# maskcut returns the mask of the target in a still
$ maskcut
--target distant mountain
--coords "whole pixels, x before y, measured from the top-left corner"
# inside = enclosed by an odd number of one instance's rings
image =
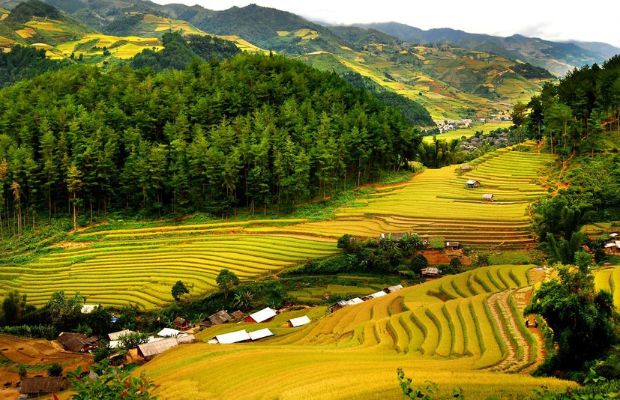
[[[620,49],[604,43],[574,42],[556,42],[517,35],[503,37],[481,34],[474,34],[448,28],[424,30],[395,22],[388,23],[356,24],[355,26],[374,29],[396,37],[404,41],[423,44],[444,43],[473,50],[492,52],[512,59],[521,60],[546,69],[557,75],[562,75],[575,67],[601,62],[615,54],[620,54]]]
[[[93,30],[61,12],[54,7],[37,0],[29,0],[18,4],[0,20],[0,47],[9,46],[15,44],[41,44],[54,45],[78,39]]]
[[[161,50],[161,43],[149,41],[171,31],[181,31],[185,34],[214,34],[233,41],[243,49],[254,51],[259,49],[272,50],[297,58],[320,69],[333,71],[343,76],[353,73],[372,81],[375,88],[395,93],[407,99],[403,102],[386,94],[382,96],[401,110],[411,106],[409,112],[411,120],[428,121],[428,117],[417,108],[412,106],[413,102],[423,105],[435,120],[481,117],[486,117],[507,112],[515,101],[526,99],[539,90],[542,83],[552,77],[544,70],[495,51],[482,50],[449,44],[422,46],[409,43],[421,41],[402,39],[406,32],[414,32],[415,28],[403,26],[402,32],[392,34],[383,30],[349,26],[324,26],[307,20],[289,12],[252,5],[219,11],[209,10],[199,6],[187,6],[179,4],[163,5],[141,0],[45,0],[98,33],[49,50],[59,57],[83,53],[95,61],[100,62],[103,49],[117,58],[129,58],[148,46]],[[17,0],[0,0],[0,6],[10,9],[15,6]],[[151,53],[148,63],[162,64],[162,60]],[[459,35],[457,31],[446,30],[446,33]],[[150,39],[140,42],[140,38]]]

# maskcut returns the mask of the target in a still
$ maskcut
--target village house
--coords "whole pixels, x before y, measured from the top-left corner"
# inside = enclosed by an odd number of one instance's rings
[[[216,344],[214,343],[225,344],[230,344],[243,342],[251,340],[250,336],[246,330],[241,330],[233,332],[214,336],[216,337],[207,343]]]
[[[68,388],[68,384],[65,378],[61,377],[28,377],[21,380],[20,393],[28,397],[25,398],[33,398],[61,392]]]
[[[180,344],[188,344],[195,343],[196,341],[196,337],[192,334],[181,334],[176,338],[179,345]]]
[[[484,199],[482,200],[489,201],[493,201],[494,199],[494,194],[483,194],[482,198]]]
[[[224,310],[221,310],[211,315],[208,318],[212,325],[218,325],[226,323],[231,321],[234,319],[228,313],[228,312]]]
[[[616,241],[611,241],[605,244],[604,247],[604,252],[609,255],[616,255],[620,254],[620,240],[614,240]]]
[[[466,187],[470,189],[477,188],[481,187],[481,181],[471,179],[466,181]]]
[[[164,352],[165,351],[177,346],[179,344],[176,338],[173,337],[165,339],[156,341],[149,343],[145,343],[138,346],[138,354],[146,360],[148,360],[155,356]]]
[[[469,165],[461,165],[460,167],[460,171],[463,172],[467,172],[473,170],[473,167]]]
[[[403,289],[403,286],[399,284],[399,285],[390,286],[390,287],[384,289],[384,292],[389,293],[393,293],[402,289]]]
[[[164,328],[158,332],[157,335],[157,336],[165,338],[178,336],[181,332],[178,330],[170,328]]]
[[[249,336],[252,341],[256,341],[264,338],[274,336],[274,334],[270,329],[267,328],[254,331],[248,333]]]
[[[230,314],[231,318],[232,316],[232,321],[235,322],[236,322],[240,321],[244,319],[245,315],[242,311],[238,310],[237,310]]]
[[[89,351],[98,347],[99,341],[97,337],[89,337],[85,335],[80,333],[68,332],[62,332],[57,336],[57,341],[62,345],[65,350],[73,352],[80,352],[85,353]]]
[[[461,246],[460,242],[452,241],[446,241],[445,244],[445,249],[450,250],[458,250],[462,247]]]
[[[190,322],[183,318],[178,316],[174,320],[172,324],[178,330],[182,330],[180,331],[186,330],[190,328]]]
[[[430,279],[440,277],[442,273],[440,269],[436,267],[426,267],[421,270],[421,274],[423,278],[427,278]]]
[[[249,316],[245,318],[245,322],[251,322],[260,323],[269,321],[273,319],[277,314],[277,312],[271,308],[267,307],[259,311],[249,315]]]
[[[297,327],[305,325],[310,323],[311,321],[307,315],[301,317],[290,319],[288,322],[290,327]]]
[[[386,292],[382,290],[366,296],[362,298],[364,299],[362,300],[369,300],[385,296],[387,293]]]
[[[108,334],[108,337],[110,341],[116,341],[120,340],[123,336],[128,336],[135,333],[135,332],[131,330],[126,329],[121,331],[113,332]]]

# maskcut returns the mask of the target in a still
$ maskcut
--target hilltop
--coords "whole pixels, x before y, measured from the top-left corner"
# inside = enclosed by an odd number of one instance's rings
[[[120,1],[50,1],[67,15],[94,31],[86,35],[75,35],[72,41],[56,46],[57,42],[39,40],[36,46],[46,49],[51,57],[61,58],[88,50],[84,55],[94,55],[93,60],[101,62],[101,54],[89,49],[109,48],[115,58],[129,58],[149,46],[161,49],[158,39],[163,33],[171,30],[189,34],[213,34],[234,42],[244,50],[272,50],[295,57],[318,68],[336,72],[346,77],[356,74],[369,79],[373,85],[361,84],[378,92],[390,92],[407,99],[416,110],[415,123],[432,126],[433,122],[414,102],[427,109],[434,120],[485,117],[505,113],[514,102],[528,98],[539,90],[542,83],[552,76],[527,64],[488,52],[447,45],[414,45],[382,32],[354,27],[330,27],[317,24],[289,12],[253,5],[220,11],[207,10],[199,6],[168,5],[124,0]],[[388,102],[406,111],[406,103],[391,97]],[[15,35],[2,35],[2,22],[0,22],[0,35],[15,42]],[[358,84],[359,77],[351,81]]]

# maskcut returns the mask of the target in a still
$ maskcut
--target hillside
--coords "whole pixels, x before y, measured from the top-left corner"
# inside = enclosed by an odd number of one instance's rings
[[[417,382],[433,381],[440,389],[436,395],[449,396],[455,388],[462,388],[465,398],[480,399],[494,397],[530,396],[534,389],[544,385],[555,391],[571,383],[551,378],[535,378],[524,374],[540,361],[542,341],[537,330],[525,328],[520,312],[536,278],[530,266],[495,266],[444,278],[401,290],[378,299],[347,307],[330,314],[321,309],[286,312],[268,323],[256,324],[220,325],[201,332],[199,338],[206,341],[215,335],[241,329],[251,330],[268,327],[275,333],[275,337],[257,342],[228,345],[198,344],[178,347],[158,357],[141,368],[159,385],[156,394],[163,400],[176,398],[182,393],[195,399],[208,398],[268,398],[293,399],[302,397],[316,399],[400,399],[399,389],[395,382],[396,369],[402,367]],[[306,314],[312,318],[313,324],[298,328],[286,327],[286,319]]]
[[[37,0],[30,0],[20,3],[5,17],[0,22],[0,43],[4,43],[3,46],[10,45],[14,43],[25,44],[29,44],[42,43],[48,45],[55,45],[69,41],[75,40],[92,31],[92,30],[73,19],[61,13],[55,8]]]
[[[19,258],[19,251],[7,255],[4,279],[0,284],[0,292],[15,289],[27,294],[30,301],[38,305],[43,304],[54,291],[61,289],[71,292],[79,290],[92,301],[108,305],[139,304],[148,309],[164,304],[170,300],[169,288],[181,274],[197,295],[215,288],[215,277],[221,268],[228,268],[246,280],[271,272],[276,272],[311,258],[320,258],[338,253],[335,241],[344,234],[374,238],[385,232],[414,231],[437,242],[458,241],[472,248],[499,251],[522,250],[535,244],[527,211],[530,204],[546,193],[538,177],[553,159],[548,154],[537,154],[531,146],[523,151],[504,149],[488,154],[472,163],[474,170],[462,176],[454,166],[423,172],[404,184],[383,187],[336,209],[332,218],[316,221],[309,217],[291,219],[242,218],[225,222],[188,223],[174,224],[163,222],[149,226],[118,223],[106,224],[72,234],[62,243],[49,245],[41,255],[26,263],[14,264],[11,257]],[[481,189],[465,189],[467,179],[478,179],[484,184]],[[485,201],[481,195],[487,192],[495,193],[495,202]],[[124,295],[109,295],[111,286]]]
[[[243,50],[271,49],[300,59],[318,68],[333,71],[343,75],[351,71],[373,80],[376,85],[425,107],[435,120],[486,117],[506,112],[514,102],[530,97],[538,91],[543,80],[551,78],[542,71],[536,71],[524,64],[480,51],[473,51],[451,46],[436,48],[428,46],[414,46],[377,30],[370,30],[353,27],[327,27],[313,23],[291,13],[253,5],[220,11],[211,11],[198,6],[168,5],[162,6],[148,2],[120,1],[78,1],[70,3],[60,1],[53,3],[70,15],[108,35],[151,38],[158,37],[170,29],[179,30],[187,34],[207,32],[235,42]],[[118,53],[123,57],[137,52],[126,49]],[[50,55],[61,56],[67,51],[54,52],[50,49]],[[90,36],[78,43],[91,43],[94,38]],[[133,40],[131,45],[140,47],[141,43]],[[394,105],[400,101],[390,100]]]
[[[616,54],[620,53],[620,49],[602,43],[560,42],[554,42],[536,38],[531,38],[520,35],[515,35],[508,37],[502,37],[480,34],[474,34],[448,28],[424,30],[395,22],[364,24],[356,25],[374,29],[399,38],[404,41],[420,44],[448,44],[472,50],[496,53],[515,60],[521,60],[546,69],[559,76],[563,75],[574,68],[583,66],[587,64],[599,63]]]

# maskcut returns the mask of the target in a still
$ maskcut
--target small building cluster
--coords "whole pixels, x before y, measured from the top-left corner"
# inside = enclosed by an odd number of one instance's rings
[[[620,255],[620,237],[618,233],[614,232],[609,234],[610,240],[605,243],[604,248],[605,253],[611,255]]]
[[[260,340],[275,335],[269,328],[264,328],[248,332],[245,329],[218,335],[207,342],[210,344],[229,344],[247,342]],[[278,311],[274,310],[269,307],[265,308],[247,316],[243,321],[249,323],[256,323],[258,324],[272,321],[274,317],[278,314]],[[287,323],[289,327],[294,328],[309,324],[311,320],[307,315],[290,319]],[[221,312],[217,313],[221,318],[225,315]]]
[[[330,308],[330,312],[333,312],[339,309],[349,306],[360,304],[366,301],[385,296],[386,295],[403,289],[403,286],[399,284],[385,288],[382,290],[369,295],[365,296],[361,298],[357,297],[347,300],[341,300],[334,304]]]

